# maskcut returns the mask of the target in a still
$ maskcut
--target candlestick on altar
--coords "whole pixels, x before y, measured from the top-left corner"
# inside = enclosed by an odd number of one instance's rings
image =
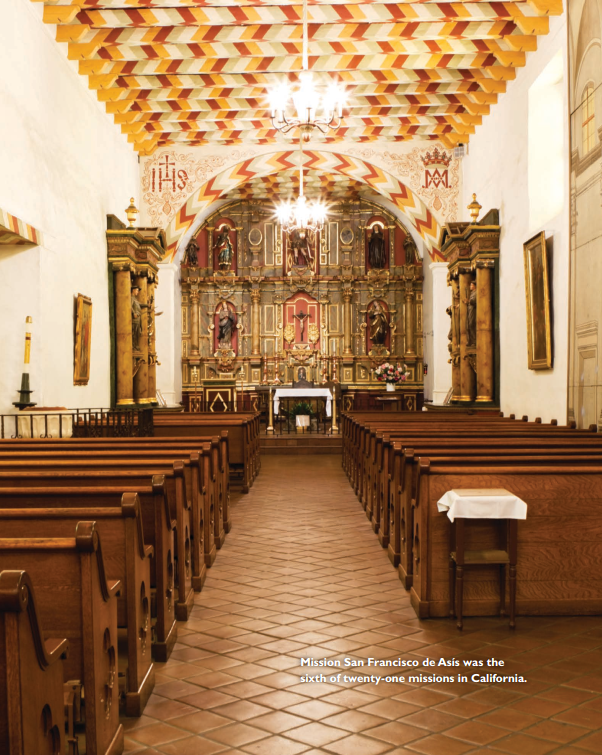
[[[280,385],[281,381],[279,375],[279,360],[280,356],[278,352],[276,353],[275,362],[275,371],[273,384],[276,385]]]
[[[267,366],[267,358],[264,352],[263,361],[263,368],[262,385],[267,385],[268,383]]]
[[[332,381],[334,384],[338,383],[337,374],[337,364],[338,360],[336,356],[334,356],[333,359],[333,364]]]
[[[322,385],[324,385],[327,383],[326,370],[326,361],[327,357],[323,355],[322,360]]]
[[[268,426],[266,430],[267,434],[274,434],[274,430],[273,423],[274,425],[273,404],[272,390],[270,387],[268,394]]]

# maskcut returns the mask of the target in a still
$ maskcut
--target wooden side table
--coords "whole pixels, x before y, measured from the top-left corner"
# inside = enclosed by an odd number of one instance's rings
[[[452,523],[450,534],[449,585],[450,603],[450,616],[457,617],[457,625],[460,630],[463,626],[463,590],[465,569],[469,567],[498,565],[500,573],[500,615],[505,614],[505,596],[506,576],[509,575],[510,619],[510,628],[515,627],[518,520],[527,518],[527,504],[512,493],[505,489],[454,489],[446,492],[437,503],[439,512],[445,512]],[[466,528],[470,522],[478,522],[492,519],[497,522],[499,531],[498,548],[490,548],[482,550],[466,550]]]
[[[500,615],[505,615],[505,601],[506,569],[509,573],[509,624],[511,628],[515,628],[516,582],[517,558],[517,519],[498,519],[502,531],[501,549],[472,550],[465,550],[465,526],[471,519],[457,518],[452,525],[451,534],[449,572],[450,616],[456,616],[458,629],[463,629],[463,597],[464,569],[471,566],[500,565]]]

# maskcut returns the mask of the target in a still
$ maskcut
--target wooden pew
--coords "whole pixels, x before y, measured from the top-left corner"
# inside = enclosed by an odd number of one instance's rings
[[[207,450],[211,456],[210,473],[206,477],[218,486],[214,494],[222,509],[218,511],[222,525],[220,531],[230,532],[231,524],[229,509],[230,494],[229,485],[229,447],[228,430],[223,430],[218,437],[200,436],[196,437],[172,438],[137,437],[129,438],[86,438],[6,439],[0,440],[0,454],[11,451],[50,450],[55,448],[70,449],[97,449],[101,451],[111,451],[121,454],[143,451],[178,451],[178,458],[189,458],[191,453],[197,452],[202,455]],[[123,458],[120,454],[117,458]]]
[[[33,468],[27,463],[19,465],[11,463],[8,468],[0,466],[0,488],[80,486],[84,488],[109,485],[119,487],[125,492],[125,486],[136,492],[148,485],[151,479],[152,470],[157,468],[156,463],[144,469],[144,463],[93,462],[69,461],[37,462]],[[174,557],[177,593],[174,607],[176,620],[186,621],[194,604],[191,561],[191,531],[190,508],[184,482],[184,462],[178,461],[165,467],[163,476],[169,501],[171,518],[176,520]]]
[[[395,482],[391,488],[392,496],[390,514],[392,538],[388,550],[389,557],[393,564],[398,566],[399,576],[407,590],[413,584],[414,556],[412,549],[417,489],[418,464],[422,455],[427,455],[434,463],[453,463],[460,467],[477,464],[502,465],[518,467],[540,463],[545,464],[554,464],[589,465],[602,462],[602,448],[595,454],[591,453],[579,455],[557,449],[553,451],[526,449],[495,449],[495,455],[487,456],[492,448],[481,446],[459,452],[436,455],[432,449],[405,449],[399,454],[400,464],[396,463]]]
[[[88,506],[90,510],[102,508],[113,509],[120,506],[124,497],[138,496],[145,542],[153,548],[154,553],[150,561],[150,582],[154,594],[151,598],[152,617],[156,619],[153,628],[152,653],[155,660],[166,661],[171,653],[177,637],[175,613],[174,536],[176,522],[171,515],[164,477],[160,475],[153,476],[151,485],[134,487],[126,485],[114,487],[102,483],[106,481],[114,481],[110,472],[102,477],[96,476],[92,479],[97,485],[86,487],[81,485],[81,477],[70,478],[64,475],[44,475],[40,478],[31,478],[32,483],[43,483],[44,487],[3,487],[4,482],[12,482],[6,477],[0,485],[0,508],[28,509],[42,507],[53,507],[70,510]],[[101,525],[103,520],[97,510],[96,521]]]
[[[361,457],[357,465],[358,473],[357,486],[358,494],[370,519],[372,515],[373,493],[375,485],[376,443],[376,437],[381,433],[388,432],[390,441],[398,440],[407,443],[409,437],[424,436],[433,440],[448,441],[451,437],[460,439],[465,438],[480,438],[485,440],[491,437],[495,426],[495,436],[501,438],[528,437],[583,438],[591,438],[596,437],[589,432],[579,431],[537,424],[513,423],[486,427],[465,422],[459,427],[456,421],[433,427],[424,424],[408,425],[402,429],[393,424],[388,426],[367,426],[364,430],[364,441],[361,447]]]
[[[69,653],[64,662],[64,680],[81,679],[84,685],[85,705],[85,734],[87,755],[121,755],[124,747],[123,728],[119,721],[119,700],[117,678],[117,594],[121,586],[119,581],[107,581],[100,540],[93,522],[80,522],[74,530],[74,538],[0,538],[0,569],[25,570],[36,587],[36,607],[47,639],[54,637],[66,637],[69,643]]]
[[[74,439],[45,441],[0,443],[0,460],[24,460],[24,450],[28,458],[77,458],[79,452],[83,458],[124,460],[125,458],[145,460],[156,459],[162,462],[180,459],[184,462],[184,472],[187,491],[191,506],[192,530],[192,555],[193,585],[195,590],[200,590],[205,579],[206,569],[215,560],[216,548],[221,548],[225,539],[225,533],[231,529],[229,509],[228,448],[228,433],[224,432],[220,438],[179,440],[172,442],[166,439],[119,439],[127,442],[119,444],[107,443],[106,439]],[[141,440],[154,442],[141,444]]]
[[[103,555],[106,574],[109,579],[120,581],[122,585],[118,602],[117,627],[126,629],[127,649],[122,662],[120,657],[120,688],[124,697],[124,713],[129,716],[141,716],[155,683],[155,670],[151,659],[150,584],[150,561],[153,551],[152,546],[145,545],[139,497],[132,493],[124,493],[118,507],[95,507],[57,508],[53,505],[60,494],[49,490],[44,494],[32,494],[30,489],[24,489],[27,502],[35,504],[33,508],[6,508],[12,502],[0,494],[0,530],[5,537],[16,538],[55,538],[68,537],[75,529],[77,522],[86,519],[94,520],[103,545]],[[16,500],[21,504],[24,500],[16,496]]]
[[[27,572],[6,570],[0,573],[0,752],[15,755],[38,755],[42,753],[66,753],[65,741],[64,682],[63,660],[67,657],[69,642],[63,638],[45,638],[39,617],[33,586]],[[70,755],[76,754],[73,739],[70,743]]]
[[[171,511],[176,521],[176,546],[178,598],[176,602],[176,618],[180,621],[187,621],[194,602],[192,582],[191,505],[185,482],[190,478],[190,489],[194,495],[199,490],[198,471],[198,459],[189,461],[133,460],[98,460],[94,458],[80,459],[76,453],[76,458],[58,458],[54,460],[36,459],[34,472],[29,461],[0,461],[0,487],[7,484],[1,481],[8,478],[15,480],[20,477],[23,481],[10,483],[11,487],[32,487],[31,479],[39,478],[41,471],[60,472],[75,476],[79,474],[81,481],[92,480],[95,472],[112,472],[117,485],[118,473],[123,472],[132,485],[148,485],[153,474],[163,474],[170,499],[175,508]],[[190,465],[192,469],[190,477],[185,479],[184,469]],[[195,505],[199,506],[199,496],[194,497]]]
[[[428,436],[418,435],[404,435],[403,443],[393,437],[383,434],[380,458],[375,465],[375,476],[370,494],[374,500],[372,516],[373,526],[383,547],[393,546],[390,555],[395,566],[399,561],[399,540],[394,537],[397,531],[392,531],[386,511],[390,510],[391,515],[399,522],[399,509],[396,504],[399,494],[404,492],[403,483],[398,479],[404,462],[402,458],[396,468],[395,454],[407,453],[410,448],[415,456],[422,454],[439,456],[459,452],[474,456],[482,452],[497,453],[513,450],[520,452],[532,450],[533,452],[560,453],[567,455],[586,455],[602,453],[602,436],[591,436],[587,438],[564,438],[542,435],[528,437],[480,438],[477,443],[469,438],[451,438],[446,442],[438,438],[431,440]],[[405,536],[411,532],[411,522]]]
[[[599,615],[602,610],[602,467],[598,464],[594,466],[572,466],[569,461],[562,465],[557,464],[525,466],[481,465],[459,467],[454,464],[432,464],[427,457],[419,460],[413,539],[415,571],[410,597],[417,614],[422,617],[449,615],[449,544],[450,524],[446,515],[438,513],[436,503],[447,490],[462,488],[506,488],[528,504],[527,519],[518,523],[517,613],[525,615]],[[489,569],[470,570],[465,580],[464,599],[464,615],[487,615],[495,612],[499,603],[496,580]],[[472,531],[468,548],[489,548],[495,543],[494,520],[486,520]]]
[[[212,413],[200,414],[191,414],[157,415],[155,426],[155,437],[192,437],[209,434],[218,436],[224,430],[228,430],[230,472],[236,470],[242,472],[242,493],[248,493],[253,481],[259,470],[259,450],[258,415],[224,414],[217,415]]]

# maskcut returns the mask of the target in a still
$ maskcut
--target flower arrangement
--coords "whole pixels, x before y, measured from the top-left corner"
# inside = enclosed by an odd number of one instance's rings
[[[292,417],[295,417],[299,415],[304,415],[311,416],[314,414],[313,410],[311,406],[308,402],[304,401],[300,401],[293,406],[288,414]]]
[[[385,363],[374,369],[374,375],[379,382],[384,382],[395,385],[395,384],[406,381],[410,374],[405,364],[401,365],[392,365],[389,363]]]

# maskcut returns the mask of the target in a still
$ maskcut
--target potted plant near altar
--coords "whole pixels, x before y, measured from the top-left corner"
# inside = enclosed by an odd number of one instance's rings
[[[374,370],[374,375],[379,382],[385,382],[386,384],[387,391],[395,391],[395,386],[398,384],[407,380],[410,374],[405,364],[401,365],[392,365],[388,362],[382,364]]]
[[[306,401],[300,401],[293,406],[288,415],[295,418],[295,423],[298,434],[306,432],[306,428],[310,428],[311,417],[314,413],[310,404]]]

